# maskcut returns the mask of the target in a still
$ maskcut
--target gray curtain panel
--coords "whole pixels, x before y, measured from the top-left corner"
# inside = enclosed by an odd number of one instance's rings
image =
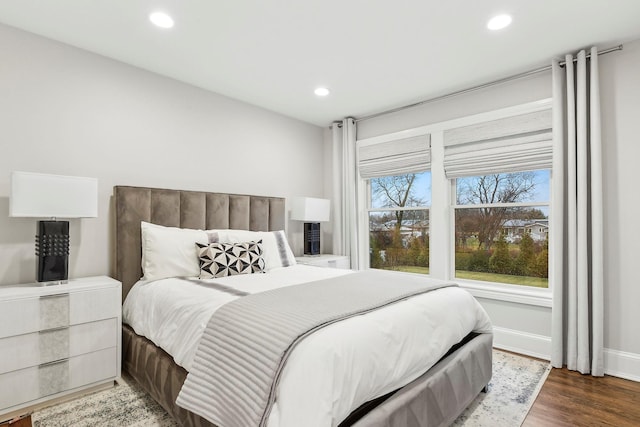
[[[555,367],[561,367],[566,363],[568,369],[599,376],[604,375],[603,331],[604,327],[603,310],[604,279],[603,268],[603,222],[601,138],[598,72],[598,51],[593,47],[588,58],[584,50],[577,54],[575,66],[573,55],[566,55],[564,69],[556,59],[552,64],[554,109],[553,128],[554,144],[552,210],[553,237],[551,242],[552,258],[550,275],[553,279],[552,343],[551,363]]]

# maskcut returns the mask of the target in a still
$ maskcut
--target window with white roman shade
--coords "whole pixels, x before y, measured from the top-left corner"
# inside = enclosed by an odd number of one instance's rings
[[[361,177],[365,179],[377,177],[423,172],[430,169],[430,134],[413,137],[369,144],[358,146],[358,169]]]
[[[545,110],[514,116],[448,130],[444,131],[444,167],[447,178],[488,175],[494,173],[517,172],[546,169],[552,169],[552,113],[550,108]]]
[[[553,147],[551,99],[545,99],[529,103],[357,140],[355,144],[356,160],[352,165],[357,175],[358,243],[361,267],[429,275],[436,279],[454,280],[479,297],[550,307],[552,285],[549,279],[549,251],[548,236],[556,232],[556,223],[550,219]],[[363,127],[361,134],[370,134],[371,129]]]

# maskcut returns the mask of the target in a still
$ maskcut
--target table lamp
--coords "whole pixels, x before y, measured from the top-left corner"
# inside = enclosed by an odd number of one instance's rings
[[[330,215],[330,200],[324,199],[304,197],[293,198],[292,204],[291,217],[292,220],[304,221],[304,255],[320,255],[320,222],[324,222],[329,221]]]
[[[58,218],[80,218],[97,217],[98,194],[96,178],[77,177],[24,172],[13,172],[11,176],[10,197],[10,217],[24,217],[51,218],[47,220],[39,220],[35,242],[37,261],[37,282],[60,282],[68,280],[69,232],[69,221],[59,221]]]

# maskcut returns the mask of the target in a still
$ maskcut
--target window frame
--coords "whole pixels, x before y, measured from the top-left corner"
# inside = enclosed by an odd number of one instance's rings
[[[539,288],[517,285],[459,279],[455,278],[455,181],[446,177],[444,170],[444,132],[449,129],[486,122],[498,119],[551,108],[552,100],[548,98],[537,101],[460,118],[358,140],[357,144],[368,144],[426,134],[431,134],[431,204],[429,208],[429,227],[430,249],[438,247],[438,251],[430,250],[430,273],[427,277],[444,280],[454,281],[467,290],[476,297],[551,308],[553,283],[551,271],[552,254],[553,248],[549,247],[549,288]],[[357,204],[358,217],[357,222],[360,264],[364,268],[369,269],[369,210],[370,202],[368,198],[370,193],[369,182],[361,177],[356,170]],[[550,193],[549,201],[542,204],[549,207],[549,241],[553,241],[552,235],[557,228],[553,223],[553,170],[549,176]],[[536,204],[524,202],[523,206],[532,206]],[[399,272],[397,274],[417,274]]]

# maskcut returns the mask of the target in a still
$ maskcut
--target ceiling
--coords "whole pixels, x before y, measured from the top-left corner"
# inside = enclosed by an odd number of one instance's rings
[[[640,0],[395,0],[391,1],[373,0],[224,0],[2,0],[0,4],[0,22],[84,49],[233,98],[321,126],[346,116],[359,117],[441,95],[549,64],[552,57],[593,45],[603,48],[640,38]],[[176,21],[173,29],[160,29],[149,23],[148,14],[158,10],[167,11]],[[513,17],[512,26],[493,33],[486,28],[487,19],[498,13],[510,13]],[[312,91],[318,86],[327,86],[332,94],[323,98],[316,97]]]

